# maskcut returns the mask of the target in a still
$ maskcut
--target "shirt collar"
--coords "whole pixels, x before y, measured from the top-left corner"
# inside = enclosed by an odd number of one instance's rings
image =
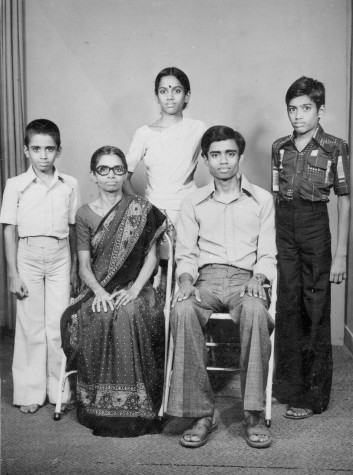
[[[313,137],[313,138],[319,145],[321,147],[327,152],[331,152],[336,147],[331,143],[329,143],[326,139],[327,135],[324,131],[320,124],[319,124],[317,128]]]
[[[20,187],[20,191],[22,191],[29,186],[32,182],[36,182],[38,178],[34,171],[33,167],[31,164],[27,171],[22,175],[22,179]],[[70,186],[71,186],[69,182],[64,180],[66,179],[65,178],[55,167],[54,172],[53,179],[52,184],[53,184],[59,180],[66,183]]]
[[[334,147],[329,144],[325,139],[326,135],[323,129],[319,123],[315,131],[311,140],[314,140],[319,146],[325,150],[325,151],[330,152],[332,151]],[[288,136],[288,139],[282,144],[285,145],[289,143],[289,142],[294,143],[295,137],[296,137],[296,133],[297,132],[293,131],[292,135]]]
[[[215,187],[214,180],[211,180],[207,185],[202,188],[198,189],[197,195],[193,201],[195,205],[199,204],[203,201],[215,193]],[[259,198],[256,191],[255,187],[248,180],[244,174],[239,173],[238,176],[241,181],[241,191],[249,196],[251,196],[260,204]]]

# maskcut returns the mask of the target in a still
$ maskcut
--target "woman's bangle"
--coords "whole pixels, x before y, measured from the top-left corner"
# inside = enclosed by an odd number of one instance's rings
[[[89,286],[93,283],[97,283],[97,281],[96,280],[92,280],[86,283],[86,285],[87,287],[92,288]]]
[[[96,294],[101,291],[104,290],[96,280],[92,280],[88,282],[87,281],[86,286],[89,288]]]

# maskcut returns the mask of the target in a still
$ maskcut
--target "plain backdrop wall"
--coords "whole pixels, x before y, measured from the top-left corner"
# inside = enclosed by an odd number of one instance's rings
[[[284,102],[285,93],[290,84],[301,75],[313,76],[324,82],[327,89],[327,112],[322,124],[328,132],[343,138],[348,137],[348,47],[350,39],[349,22],[350,0],[166,0],[26,0],[26,86],[27,120],[43,117],[49,118],[58,124],[62,133],[63,151],[57,165],[62,171],[76,176],[80,181],[83,203],[96,197],[96,189],[89,176],[89,161],[94,149],[106,144],[117,145],[126,152],[136,127],[157,120],[159,111],[153,92],[155,75],[165,66],[177,66],[187,73],[191,81],[192,99],[184,115],[204,120],[209,125],[222,124],[232,126],[244,134],[246,141],[244,172],[256,184],[270,190],[270,144],[277,138],[291,132]],[[333,343],[342,344],[344,319],[344,285],[333,287],[332,326]],[[330,206],[333,243],[336,239],[336,200],[333,196]],[[141,166],[134,176],[135,185],[140,192],[144,186],[144,172]],[[197,174],[198,185],[205,184],[209,178],[202,165]]]

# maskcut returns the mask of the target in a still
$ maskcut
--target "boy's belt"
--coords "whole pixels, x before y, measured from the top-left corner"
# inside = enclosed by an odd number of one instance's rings
[[[49,236],[39,235],[41,236],[36,236],[20,237],[20,239],[28,241],[27,242],[27,244],[44,245],[51,243],[56,242],[62,241],[67,239],[67,237],[63,238],[59,238],[54,236]]]
[[[291,209],[306,208],[317,209],[322,208],[327,206],[327,202],[325,201],[319,201],[299,200],[281,200],[277,201],[277,206],[278,206]]]

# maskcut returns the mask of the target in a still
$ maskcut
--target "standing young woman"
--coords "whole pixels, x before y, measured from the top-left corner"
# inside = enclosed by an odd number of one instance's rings
[[[131,177],[140,161],[145,161],[147,180],[145,195],[147,199],[167,216],[167,226],[169,230],[173,231],[177,223],[181,202],[185,196],[196,189],[194,178],[200,152],[200,140],[206,128],[205,124],[201,121],[183,117],[183,112],[190,99],[191,92],[189,79],[185,73],[176,67],[169,67],[162,70],[155,79],[155,94],[161,109],[161,115],[153,124],[139,128],[135,133],[127,155],[128,171],[128,177],[124,186],[125,192],[134,193],[131,183]],[[160,254],[161,259],[160,266],[165,270],[166,264],[162,250]],[[165,272],[162,272],[162,281],[165,281]]]

